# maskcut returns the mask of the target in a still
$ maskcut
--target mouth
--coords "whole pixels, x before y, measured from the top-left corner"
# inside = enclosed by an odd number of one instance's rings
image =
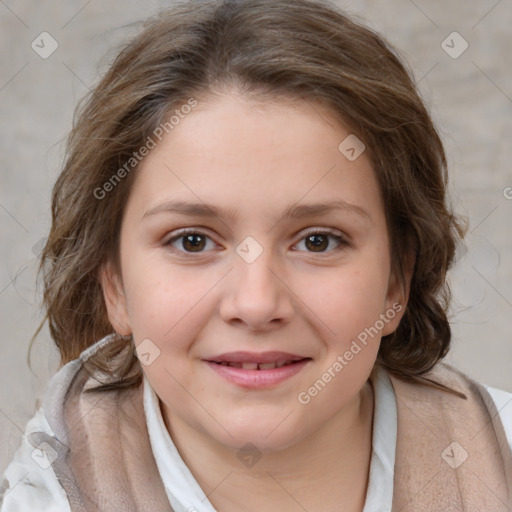
[[[254,353],[244,352],[232,352],[204,360],[216,374],[231,383],[247,389],[259,389],[273,387],[299,373],[312,358],[289,353],[277,352]]]
[[[310,358],[303,358],[305,359],[293,360],[279,360],[272,362],[265,363],[251,362],[233,362],[223,361],[219,362],[213,361],[209,361],[218,365],[231,367],[234,368],[240,368],[244,370],[271,370],[298,363],[298,362],[303,361]]]

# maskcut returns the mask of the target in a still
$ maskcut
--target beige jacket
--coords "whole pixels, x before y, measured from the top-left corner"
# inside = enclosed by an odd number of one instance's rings
[[[503,512],[512,510],[512,457],[496,406],[485,388],[448,365],[441,363],[419,383],[406,382],[390,375],[397,402],[398,426],[394,481],[393,512]],[[29,441],[34,447],[45,446],[51,464],[73,512],[172,512],[151,448],[143,407],[142,386],[135,390],[123,391],[84,393],[85,389],[97,384],[83,365],[91,351],[85,351],[81,358],[68,364],[65,371],[70,373],[70,386],[51,391],[62,396],[49,402],[62,408],[57,411],[45,410],[54,436],[41,432],[31,435]],[[452,394],[431,381],[457,390]]]

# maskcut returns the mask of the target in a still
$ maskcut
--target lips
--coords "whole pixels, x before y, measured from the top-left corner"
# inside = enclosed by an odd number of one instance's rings
[[[230,362],[224,361],[217,363],[223,366],[227,366],[235,368],[240,368],[246,370],[269,370],[293,364],[296,360],[278,360],[278,361],[266,363],[248,362]]]
[[[248,389],[265,389],[273,387],[297,374],[311,361],[311,357],[304,357],[300,355],[282,352],[266,352],[262,353],[246,352],[230,352],[204,360],[217,375],[237,386]]]
[[[248,370],[269,370],[286,366],[305,359],[311,359],[295,354],[275,351],[259,353],[238,351],[234,352],[226,353],[207,359],[208,362],[216,363],[221,365]]]

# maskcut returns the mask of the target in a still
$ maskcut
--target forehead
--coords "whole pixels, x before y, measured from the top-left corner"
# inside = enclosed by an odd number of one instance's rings
[[[236,217],[245,210],[251,215],[258,211],[260,215],[283,214],[283,208],[295,203],[329,202],[341,200],[361,206],[361,202],[376,215],[382,208],[378,186],[369,160],[364,151],[354,159],[347,158],[346,141],[354,147],[354,135],[322,104],[290,98],[264,103],[235,95],[226,94],[199,100],[197,106],[180,120],[140,164],[131,194],[130,202],[144,212],[162,202],[172,200],[200,202],[220,205]],[[358,153],[363,146],[355,146]]]

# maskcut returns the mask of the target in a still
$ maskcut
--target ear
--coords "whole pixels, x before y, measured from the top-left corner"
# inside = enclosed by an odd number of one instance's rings
[[[404,256],[403,265],[403,279],[400,278],[395,270],[391,270],[385,302],[385,309],[384,314],[388,320],[385,325],[382,331],[382,336],[392,334],[397,328],[405,312],[409,297],[410,289],[416,258],[414,252],[409,252]]]
[[[132,331],[130,327],[129,318],[127,307],[127,303],[124,290],[119,276],[111,263],[106,263],[100,268],[99,277],[107,310],[109,320],[116,332],[122,335],[129,335]]]

